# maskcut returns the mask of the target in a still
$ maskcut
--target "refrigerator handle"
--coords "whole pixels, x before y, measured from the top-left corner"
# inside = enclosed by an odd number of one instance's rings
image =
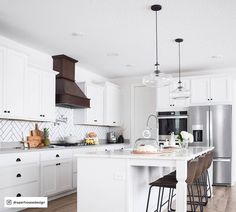
[[[209,123],[210,121],[209,126],[209,133],[210,131],[209,140],[210,142],[209,143],[211,148],[213,145],[213,131],[212,126],[213,128],[212,115],[212,111],[210,108],[209,115]]]
[[[210,139],[210,134],[209,136],[210,130],[210,125],[209,121],[210,123],[209,114],[209,110],[207,110],[206,113],[206,137],[207,143],[210,147],[211,146]]]

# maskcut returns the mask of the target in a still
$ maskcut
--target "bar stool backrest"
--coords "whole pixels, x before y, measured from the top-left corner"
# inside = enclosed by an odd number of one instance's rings
[[[208,160],[207,169],[211,166],[213,159],[213,151],[211,151],[207,153],[208,157]]]
[[[199,156],[198,159],[198,163],[195,175],[195,180],[199,178],[203,172],[204,170],[204,166],[206,161],[206,157],[204,156]]]
[[[187,167],[187,178],[185,182],[188,184],[192,184],[194,182],[196,170],[197,170],[198,163],[198,159],[194,159],[194,160],[189,161]]]

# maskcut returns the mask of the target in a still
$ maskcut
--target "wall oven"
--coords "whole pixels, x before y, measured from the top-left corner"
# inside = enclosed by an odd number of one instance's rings
[[[167,112],[158,112],[159,131],[159,140],[161,141],[165,141],[166,139],[170,140],[169,139],[171,132],[174,132],[175,134],[176,135],[180,133],[182,131],[187,131],[187,125],[188,115],[187,111],[169,111]]]

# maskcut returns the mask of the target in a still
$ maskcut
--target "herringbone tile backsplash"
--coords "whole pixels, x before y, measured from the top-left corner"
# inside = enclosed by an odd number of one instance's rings
[[[67,123],[58,122],[59,124],[44,122],[36,122],[9,120],[3,120],[5,119],[0,120],[0,142],[14,142],[22,140],[22,133],[25,139],[29,134],[30,130],[34,129],[35,123],[38,123],[40,129],[49,128],[50,137],[51,141],[57,141],[71,134],[77,136],[78,139],[81,140],[85,137],[87,132],[93,131],[97,133],[99,139],[105,139],[107,132],[116,130],[116,128],[102,127],[98,126],[94,126],[74,125],[73,122],[73,110],[65,108],[57,107],[56,112],[58,117],[62,115],[67,118]]]

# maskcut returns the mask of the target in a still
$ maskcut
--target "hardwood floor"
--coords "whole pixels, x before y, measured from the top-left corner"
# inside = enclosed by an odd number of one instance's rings
[[[213,190],[214,197],[210,199],[208,205],[204,208],[204,212],[236,212],[236,186],[232,187],[214,187]],[[65,197],[60,198],[56,200],[50,201],[47,209],[28,209],[23,211],[26,212],[76,212],[76,194],[72,194]]]

